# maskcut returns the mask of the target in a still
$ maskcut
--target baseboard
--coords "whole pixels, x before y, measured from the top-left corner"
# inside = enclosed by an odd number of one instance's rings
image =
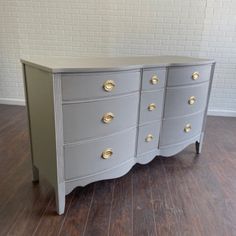
[[[209,109],[207,115],[213,116],[217,116],[232,117],[236,117],[236,111],[230,110],[221,110],[213,109]]]
[[[23,99],[9,98],[0,98],[0,104],[13,105],[19,105],[24,106],[25,104],[25,100]]]

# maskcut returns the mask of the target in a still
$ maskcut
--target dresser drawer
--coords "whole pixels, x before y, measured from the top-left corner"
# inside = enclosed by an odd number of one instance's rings
[[[153,68],[149,69],[145,69],[143,70],[142,81],[142,90],[153,90],[157,89],[162,88],[165,86],[166,74],[166,69],[164,68]]]
[[[96,172],[100,172],[114,167],[132,158],[134,158],[135,154],[136,128],[113,135],[91,141],[84,142],[80,144],[76,145],[65,145],[64,149],[65,177],[67,180],[91,174],[95,174]]]
[[[160,129],[160,121],[150,124],[141,126],[140,128],[139,126],[138,143],[138,148],[137,153],[139,154],[147,152],[152,150],[158,148],[159,137]]]
[[[137,91],[139,90],[141,81],[140,76],[140,71],[124,71],[122,72],[108,72],[104,73],[100,72],[96,73],[84,73],[66,74],[62,74],[62,98],[64,101],[73,100],[88,99],[100,97],[104,97],[108,96]]]
[[[187,140],[201,133],[203,118],[204,113],[202,112],[196,114],[188,116],[177,118],[171,119],[167,119],[163,120],[163,124],[161,132],[160,145],[161,146],[176,144],[183,141]]]
[[[160,90],[154,91],[146,91],[141,93],[140,115],[140,124],[148,122],[155,120],[161,119],[162,112],[163,108],[163,103],[164,89]]]
[[[166,91],[165,109],[164,113],[164,117],[166,118],[178,116],[186,115],[198,112],[199,111],[204,110],[206,105],[208,92],[209,82],[205,82],[207,83],[201,83],[196,85],[175,87],[168,87]]]
[[[201,65],[203,66],[198,66],[174,67],[170,67],[168,73],[167,85],[170,86],[175,86],[189,84],[194,84],[202,82],[207,81],[210,79],[211,67],[211,65]]]
[[[135,93],[130,95],[124,95],[119,97],[107,99],[91,102],[84,102],[71,104],[67,104],[63,105],[63,112],[64,134],[64,142],[66,143],[75,142],[83,139],[87,139],[111,134],[114,132],[121,131],[124,129],[135,126],[137,125],[139,94]]]

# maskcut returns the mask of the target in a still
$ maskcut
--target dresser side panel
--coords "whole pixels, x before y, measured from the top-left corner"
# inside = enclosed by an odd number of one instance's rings
[[[34,165],[39,169],[40,174],[44,175],[55,188],[57,181],[56,156],[55,129],[54,115],[53,94],[53,78],[51,73],[35,68],[25,65],[25,83],[27,94],[27,101],[29,117],[32,151]]]
[[[207,115],[208,109],[210,98],[212,86],[214,74],[215,68],[216,63],[213,63],[211,66],[210,81],[208,89],[208,93],[207,100],[205,108],[204,120],[203,123],[202,132],[204,132],[205,128]]]

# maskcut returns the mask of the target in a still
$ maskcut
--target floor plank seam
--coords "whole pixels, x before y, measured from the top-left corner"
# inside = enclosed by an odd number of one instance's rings
[[[171,207],[175,206],[174,205],[173,197],[172,196],[172,191],[171,193],[169,182],[167,178],[167,173],[165,165],[163,162],[162,158],[161,160],[161,165],[164,171],[164,173],[165,177],[163,178],[167,181],[165,181],[167,186],[169,195],[170,197],[170,201],[172,205]],[[178,215],[177,215],[176,211],[174,211],[174,215],[176,219],[178,219]],[[177,227],[177,235],[182,235],[178,233],[180,232],[179,231]]]
[[[91,208],[93,201],[95,192],[94,185],[93,186],[93,192],[91,200],[89,207],[89,209],[87,215],[85,224],[83,232],[83,236],[84,236],[86,231],[89,217],[91,209]]]
[[[205,235],[235,235],[236,209],[235,201],[236,197],[235,172],[236,168],[235,149],[236,138],[234,134],[236,130],[235,118],[228,118],[210,117],[208,123],[203,149],[201,155],[195,156],[193,145],[187,147],[185,151],[169,158],[158,157],[145,167],[137,165],[130,172],[130,176],[112,180],[106,180],[105,184],[97,182],[77,189],[76,194],[72,192],[67,198],[64,216],[58,216],[55,212],[55,200],[52,187],[47,181],[41,180],[39,186],[31,185],[30,149],[25,110],[14,107],[7,107],[3,109],[0,104],[0,174],[3,180],[0,185],[1,198],[0,217],[0,235],[16,235],[20,236],[31,235],[35,236],[42,235],[82,235],[87,236],[92,235],[97,236],[102,235],[107,236],[123,235],[121,236],[158,235],[192,235],[196,236]],[[97,193],[107,197],[105,206]]]
[[[75,194],[73,193],[71,194],[73,194],[71,198],[69,203],[67,204],[69,204],[67,209],[65,213],[64,212],[64,217],[59,230],[58,233],[59,236],[60,236],[60,235],[62,231],[62,229],[68,214],[72,201],[74,198]]]
[[[34,233],[33,231],[32,236],[34,236],[36,233],[38,229],[40,224],[42,221],[43,217],[45,214],[50,204],[53,200],[53,198],[52,196],[48,203],[40,218],[38,223],[35,228]]]
[[[153,215],[153,218],[155,230],[155,235],[157,236],[157,227],[155,214],[154,205],[153,193],[151,183],[150,170],[150,166],[148,166],[148,174],[149,178],[148,179],[150,191],[151,202]]]
[[[15,221],[13,224],[12,223],[9,229],[7,230],[6,234],[7,236],[12,234],[9,234],[9,233],[16,224],[16,219]],[[21,208],[20,209],[19,208],[15,217],[16,217],[17,220],[18,217],[22,215],[23,211]]]
[[[111,216],[112,209],[114,196],[115,184],[115,182],[116,180],[113,181],[112,191],[111,204],[109,214],[108,230],[108,234],[107,235],[109,236],[110,234],[110,230]]]

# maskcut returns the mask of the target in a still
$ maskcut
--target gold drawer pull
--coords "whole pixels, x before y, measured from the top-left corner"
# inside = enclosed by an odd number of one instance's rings
[[[191,128],[191,124],[186,124],[184,130],[184,132],[188,133],[189,131],[190,133],[192,126]]]
[[[154,103],[152,103],[148,105],[148,110],[151,111],[155,110],[156,108],[156,104]]]
[[[152,134],[148,134],[146,138],[145,139],[146,142],[151,142],[154,138]]]
[[[198,73],[200,72],[194,72],[192,75],[192,79],[195,80],[199,79],[200,74]]]
[[[159,81],[159,79],[157,75],[153,75],[150,81],[150,82],[152,85],[156,85]]]
[[[112,80],[107,80],[103,85],[104,90],[108,92],[112,91],[116,85],[114,81]]]
[[[108,149],[105,149],[102,153],[101,157],[104,159],[109,159],[113,154],[113,152],[111,148],[106,148]]]
[[[109,112],[105,114],[104,115],[102,119],[103,122],[107,124],[111,123],[111,122],[114,118],[114,114],[111,112]]]
[[[188,101],[189,106],[190,105],[193,105],[196,101],[196,97],[195,96],[191,96]]]

